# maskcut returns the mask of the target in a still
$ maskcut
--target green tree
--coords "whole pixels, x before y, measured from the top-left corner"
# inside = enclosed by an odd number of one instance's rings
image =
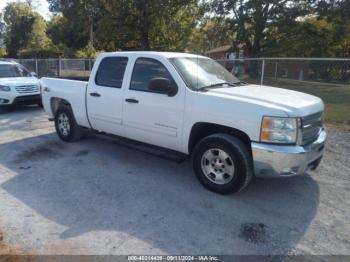
[[[132,14],[134,18],[134,22],[138,30],[140,39],[141,47],[144,50],[150,50],[152,47],[152,31],[158,31],[159,36],[163,36],[164,40],[171,38],[171,33],[174,33],[174,29],[177,27],[181,27],[181,22],[183,21],[176,20],[176,16],[181,19],[181,17],[184,18],[181,13],[181,11],[184,13],[191,8],[194,7],[190,5],[196,4],[196,1],[174,0],[165,0],[161,1],[153,0],[133,0],[131,6],[132,8],[130,14]],[[163,32],[160,32],[157,30],[163,28],[161,27],[170,29],[171,32],[163,30]]]
[[[68,19],[61,15],[54,15],[48,23],[47,26],[47,33],[50,38],[54,44],[59,45],[59,44],[63,44],[67,35],[67,33],[65,29],[68,27]]]
[[[29,37],[27,46],[26,47],[27,50],[36,53],[38,53],[43,50],[47,50],[51,44],[51,41],[46,34],[46,23],[44,19],[41,16],[37,15],[33,23],[32,27],[31,32],[28,37]]]
[[[249,56],[260,56],[266,40],[267,29],[281,21],[285,23],[289,21],[294,21],[295,17],[306,15],[310,13],[312,0],[282,0],[284,1],[276,0],[214,0],[211,4],[212,10],[221,16],[230,17],[232,14],[231,23],[231,30],[237,33],[237,40],[245,44]]]
[[[100,45],[105,49],[136,49],[149,50],[153,49],[166,50],[179,50],[184,48],[184,44],[189,38],[191,31],[195,26],[198,13],[198,5],[196,0],[165,0],[161,1],[153,0],[123,0],[119,1],[101,1],[101,17],[97,24],[97,37]]]
[[[333,17],[334,18],[342,17],[343,18],[350,18],[350,1],[348,0],[320,0],[316,2],[316,9],[319,15],[325,17],[329,18],[331,21]]]
[[[58,14],[53,16],[47,25],[47,34],[56,50],[64,56],[67,57],[74,57],[76,49],[82,48],[80,44],[77,48],[74,43],[75,39],[74,37],[80,33],[73,30],[68,19],[60,14]]]
[[[99,9],[101,0],[96,1],[92,0],[48,0],[49,4],[50,10],[55,13],[61,13],[66,20],[67,21],[59,21],[62,23],[56,23],[55,26],[61,26],[61,29],[55,29],[56,31],[59,30],[64,31],[65,40],[64,41],[68,48],[79,49],[83,48],[90,42],[94,44],[94,26],[95,22],[100,18],[101,13]],[[52,27],[51,26],[50,30],[51,32]]]
[[[75,55],[76,57],[81,58],[96,58],[100,53],[94,47],[92,43],[93,42],[89,42],[87,46],[86,47],[82,49],[77,51]]]
[[[4,16],[5,28],[4,38],[7,54],[10,57],[42,57],[59,56],[61,52],[60,52],[58,47],[54,45],[46,33],[47,29],[47,24],[41,15],[33,11],[31,5],[31,1],[27,1],[27,3],[18,2],[14,3],[9,3],[5,8]]]
[[[131,50],[138,49],[140,45],[139,32],[140,22],[136,21],[136,16],[132,0],[110,1],[105,0],[101,2],[101,18],[95,22],[96,27],[95,36],[95,42],[98,49],[111,50]]]
[[[9,4],[5,7],[4,16],[4,20],[6,27],[5,38],[5,42],[7,53],[9,57],[17,57],[19,50],[27,46],[32,27],[35,20],[35,15],[33,11],[29,5],[25,3],[18,2],[14,2]]]
[[[149,36],[150,48],[154,50],[165,51],[183,51],[187,49],[190,40],[196,25],[198,19],[201,14],[201,11],[196,2],[197,1],[187,2],[186,6],[181,6],[176,9],[171,17],[167,17],[159,16],[154,18],[155,20],[150,29]]]
[[[327,21],[333,25],[333,39],[334,41],[332,47],[333,55],[339,57],[350,57],[350,0],[337,0],[325,1],[323,0],[318,2],[317,7],[317,11],[319,15],[322,19],[327,19]]]
[[[314,15],[313,16],[300,18],[289,23],[281,23],[274,27],[270,27],[266,33],[266,43],[262,52],[265,56],[295,57],[327,57],[332,55],[332,51],[334,27],[331,23],[329,23],[324,19],[320,19]]]
[[[198,25],[194,30],[191,36],[191,39],[188,45],[187,49],[194,52],[199,53],[203,53],[211,49],[226,45],[232,45],[235,41],[235,33],[231,31],[230,25],[228,19],[224,17],[218,17],[204,16],[200,21]]]
[[[83,50],[90,42],[95,49],[114,50],[129,50],[136,49],[149,50],[153,49],[162,50],[184,50],[194,28],[195,28],[198,12],[198,7],[197,0],[124,0],[115,1],[101,0],[94,1],[90,0],[80,0],[76,1],[70,0],[48,0],[50,4],[50,10],[63,15],[57,16],[49,24],[48,33],[55,44],[64,43],[69,48],[77,50]]]

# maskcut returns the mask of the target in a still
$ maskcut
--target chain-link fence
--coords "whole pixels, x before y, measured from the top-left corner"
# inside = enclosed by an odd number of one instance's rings
[[[216,60],[221,64],[229,71],[239,78],[246,79],[247,81],[258,82],[262,84],[268,83],[270,79],[288,79],[302,81],[312,81],[328,83],[350,84],[350,59],[320,58],[247,58],[249,59],[225,60]]]
[[[16,61],[24,66],[29,70],[36,73],[40,77],[58,77],[76,79],[81,80],[85,80],[88,78],[93,65],[94,61],[93,59],[18,59],[14,61]]]

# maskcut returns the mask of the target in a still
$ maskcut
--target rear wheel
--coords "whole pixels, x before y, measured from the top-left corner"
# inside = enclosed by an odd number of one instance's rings
[[[74,142],[80,140],[84,135],[84,130],[77,124],[71,109],[70,108],[66,106],[61,106],[57,111],[55,115],[55,125],[56,131],[58,135],[63,141],[68,142]]]
[[[253,170],[251,155],[245,144],[240,140],[228,134],[215,134],[202,139],[196,146],[193,153],[193,166],[197,177],[204,186],[210,190],[218,193],[225,194],[234,193],[240,191],[248,185],[252,178]]]

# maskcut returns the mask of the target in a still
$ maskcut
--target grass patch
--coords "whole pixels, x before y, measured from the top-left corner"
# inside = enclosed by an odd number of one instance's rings
[[[324,101],[326,114],[325,117],[326,124],[343,129],[350,130],[350,84],[340,84],[319,82],[303,81],[293,80],[289,79],[271,78],[264,78],[264,85],[284,88],[302,92],[310,94],[319,97]],[[247,82],[252,82],[248,80]]]

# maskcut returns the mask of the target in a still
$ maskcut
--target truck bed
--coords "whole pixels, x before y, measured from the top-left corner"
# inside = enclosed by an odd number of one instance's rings
[[[82,81],[66,79],[52,78],[41,78],[42,94],[42,100],[44,108],[50,118],[54,118],[54,101],[58,98],[67,100],[70,104],[77,122],[80,126],[90,127],[87,116],[86,111],[86,98],[85,100],[88,81]]]

